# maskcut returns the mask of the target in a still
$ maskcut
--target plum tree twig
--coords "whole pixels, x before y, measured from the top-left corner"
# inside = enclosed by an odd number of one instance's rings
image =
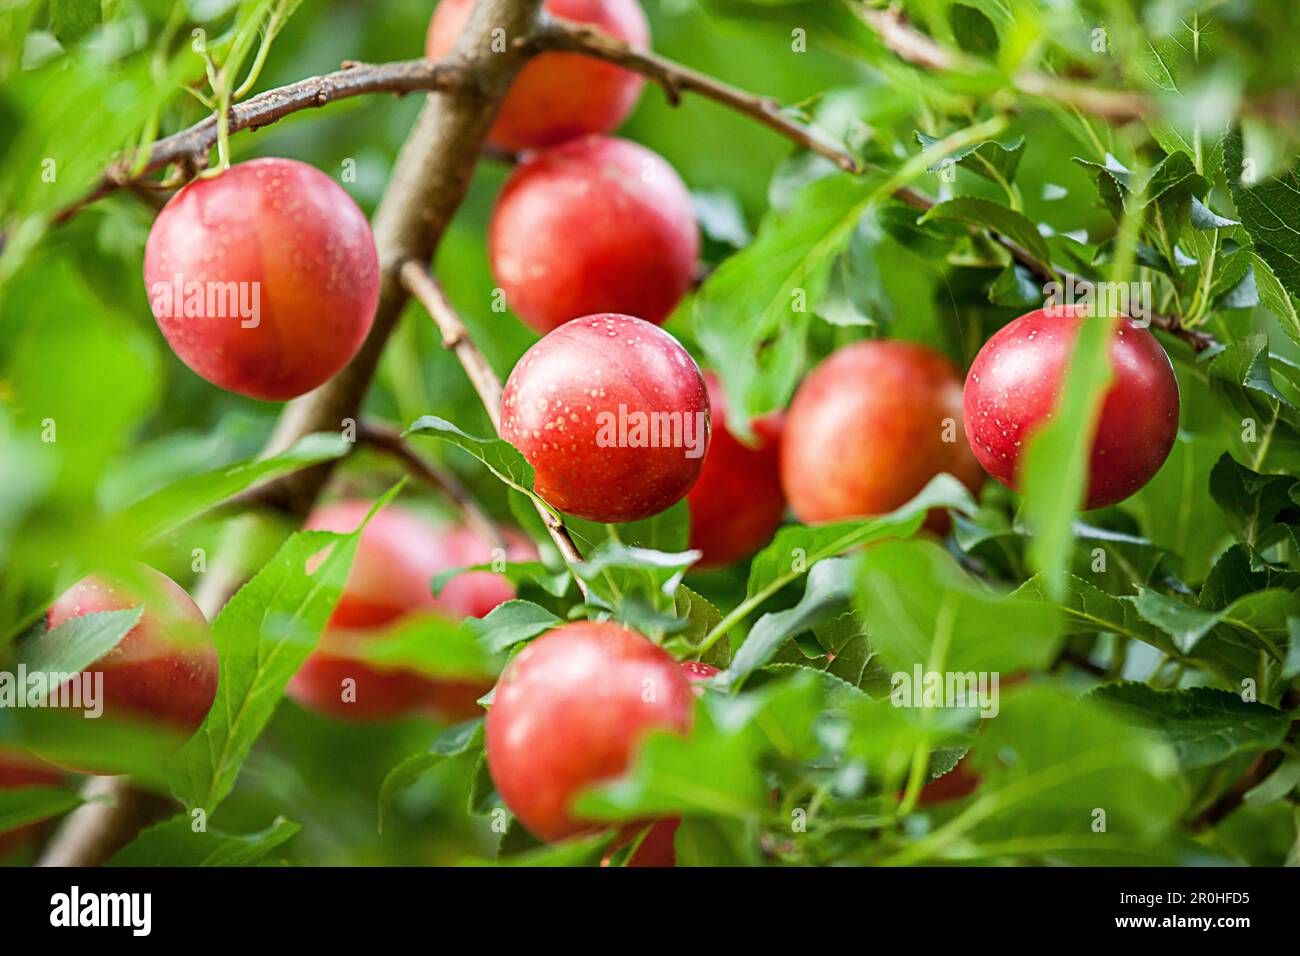
[[[439,328],[444,346],[456,355],[479,396],[495,431],[500,433],[500,411],[503,389],[500,381],[475,344],[463,322],[441,287],[421,261],[412,259],[402,264],[400,276],[408,292],[421,303]],[[565,562],[570,565],[584,560],[560,516],[534,501],[537,512],[542,519],[549,535]],[[584,581],[574,577],[585,598],[589,595]]]
[[[312,432],[337,431],[355,421],[385,345],[409,297],[396,272],[409,258],[429,262],[445,229],[465,195],[485,139],[508,87],[530,54],[513,46],[499,54],[478,56],[475,51],[489,50],[494,29],[504,29],[508,35],[527,36],[536,28],[542,0],[481,0],[452,52],[456,72],[471,71],[472,81],[453,83],[430,94],[400,152],[374,218],[373,230],[381,271],[380,296],[372,329],[354,360],[328,383],[286,405],[265,450],[274,455]],[[140,815],[124,781],[114,785],[120,792],[116,801],[87,803],[66,817],[41,859],[66,865],[97,865],[148,821]],[[331,473],[327,463],[289,476],[277,484],[276,502],[289,513],[305,518]],[[206,613],[213,614],[239,582],[228,556],[219,556],[196,590],[196,600]],[[294,111],[287,104],[282,112],[268,107],[267,120]],[[245,109],[257,100],[272,103],[275,92],[245,102]],[[439,64],[422,63],[419,69],[439,71]],[[303,98],[291,98],[297,109],[308,107]]]
[[[692,92],[722,104],[767,126],[806,149],[829,160],[846,172],[860,172],[860,164],[846,149],[823,138],[812,128],[795,121],[775,100],[743,91],[649,51],[636,48],[589,25],[544,16],[542,26],[534,38],[535,49],[577,53],[606,61],[644,75],[662,87],[672,104],[677,105],[683,92]]]
[[[348,61],[337,72],[311,77],[274,89],[232,105],[229,112],[229,132],[260,129],[294,113],[365,94],[388,92],[400,95],[411,92],[454,91],[473,83],[473,63],[462,58],[437,61],[422,60],[400,61],[374,65]],[[54,216],[55,223],[66,221],[88,205],[118,189],[153,183],[147,176],[174,164],[186,180],[207,165],[207,157],[218,138],[218,125],[214,114],[185,129],[152,143],[143,161],[135,152],[122,155],[110,166],[97,186],[83,199]]]
[[[1032,70],[1021,70],[1010,77],[1015,90],[1027,96],[1049,101],[1107,121],[1120,123],[1149,118],[1157,112],[1157,105],[1153,98],[1141,92],[1102,87]],[[859,0],[845,0],[850,9],[880,40],[887,49],[907,63],[932,71],[971,74],[987,69],[978,60],[942,46],[913,27],[900,10],[868,7]],[[1300,98],[1295,90],[1283,90],[1272,95],[1246,99],[1241,106],[1244,113],[1281,122],[1294,122],[1300,114]]]

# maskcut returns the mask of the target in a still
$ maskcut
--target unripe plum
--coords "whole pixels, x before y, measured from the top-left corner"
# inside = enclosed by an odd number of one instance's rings
[[[214,178],[195,180],[181,189],[160,211],[150,231],[145,250],[144,279],[156,322],[177,356],[198,375],[224,389],[255,398],[278,401],[294,398],[326,382],[356,355],[372,325],[379,292],[378,260],[369,224],[355,202],[328,176],[303,162],[266,157],[235,165]]]
[[[454,577],[436,598],[432,595],[431,578],[449,569],[486,563],[493,559],[490,546],[467,528],[439,526],[402,507],[390,504],[378,512],[362,532],[349,577],[317,649],[309,656],[287,687],[287,694],[308,709],[339,719],[363,721],[389,719],[427,710],[448,718],[470,717],[482,712],[475,702],[491,685],[480,681],[431,678],[412,671],[371,666],[360,660],[366,642],[413,615],[432,614],[455,620],[482,616],[515,595],[512,587],[502,576],[489,572],[471,572]],[[341,501],[317,509],[304,525],[308,529],[351,532],[363,521],[372,504],[362,501]],[[532,546],[521,536],[512,533],[507,537],[507,558],[517,560],[533,556]],[[344,680],[355,681],[350,699],[344,700]]]
[[[644,736],[657,729],[687,733],[691,721],[692,695],[689,681],[676,661],[642,635],[614,623],[582,621],[562,625],[532,642],[510,662],[498,683],[486,723],[486,757],[493,781],[506,804],[530,831],[547,842],[565,839],[594,826],[572,815],[571,802],[577,794],[625,772]]]
[[[716,376],[709,372],[704,376],[708,387],[713,425],[709,448],[698,480],[687,496],[690,512],[690,547],[701,551],[703,555],[696,567],[704,568],[721,566],[748,556],[768,541],[781,523],[785,508],[780,471],[780,445],[784,416],[778,413],[756,419],[752,425],[758,445],[752,447],[741,442],[727,430],[725,394]]]
[[[698,477],[709,442],[709,398],[701,372],[689,353],[668,333],[636,317],[603,313],[571,321],[542,338],[520,358],[505,386],[501,412],[501,434],[534,466],[536,492],[561,511],[595,521],[626,522],[657,514],[685,496]]]
[[[140,564],[130,581],[120,582],[96,576],[84,578],[61,595],[46,612],[47,634],[68,620],[93,613],[144,607],[140,620],[115,647],[93,663],[83,673],[103,673],[103,718],[116,721],[155,721],[167,725],[172,731],[191,735],[205,719],[215,699],[218,677],[218,656],[204,615],[185,590],[164,574]]]
[[[991,476],[1013,490],[1018,487],[1020,458],[1028,438],[1054,413],[1082,322],[1088,317],[1087,310],[1063,306],[1026,313],[999,330],[983,345],[968,373],[964,392],[966,434],[980,463]],[[1113,377],[1104,398],[1091,447],[1085,509],[1101,508],[1126,499],[1149,481],[1162,466],[1176,440],[1180,407],[1177,381],[1167,355],[1153,334],[1124,317],[1118,323],[1109,349]]]
[[[962,392],[959,373],[943,355],[922,345],[899,341],[875,340],[859,342],[838,350],[817,367],[800,386],[786,416],[781,456],[782,483],[789,503],[800,521],[811,523],[889,512],[908,502],[939,472],[948,472],[974,490],[984,478],[961,432]]]
[[[499,196],[490,222],[489,251],[493,272],[511,308],[531,327],[543,334],[574,318],[601,312],[627,313],[657,324],[665,320],[690,288],[699,252],[699,236],[689,193],[677,173],[658,154],[625,140],[591,136],[531,154],[518,165]]]
[[[513,150],[553,145],[588,133],[606,133],[617,127],[633,109],[644,82],[640,75],[589,57],[564,53],[543,53],[522,67],[502,105],[489,137],[492,143]],[[544,10],[552,16],[595,26],[603,32],[641,49],[650,45],[649,24],[637,0],[546,0]],[[438,59],[450,50],[469,22],[475,0],[441,0],[432,16],[426,40],[426,56]]]

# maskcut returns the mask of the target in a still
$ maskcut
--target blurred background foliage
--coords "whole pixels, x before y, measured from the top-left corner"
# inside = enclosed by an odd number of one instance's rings
[[[53,594],[84,571],[141,558],[190,586],[195,550],[215,551],[224,519],[214,514],[138,542],[111,516],[181,478],[257,455],[280,409],[213,389],[179,364],[155,328],[141,278],[143,246],[160,193],[119,191],[60,224],[56,214],[86,194],[119,151],[199,121],[208,110],[181,87],[204,76],[189,31],[201,28],[219,57],[254,4],[223,0],[52,0],[0,2],[0,581],[0,646],[29,627]],[[790,106],[888,172],[919,152],[918,134],[939,138],[1005,111],[1003,183],[963,161],[953,182],[923,172],[912,184],[932,197],[976,196],[1012,206],[1032,222],[1058,262],[1092,272],[1106,268],[1118,225],[1105,188],[1116,167],[1146,172],[1182,149],[1205,182],[1196,199],[1224,217],[1236,211],[1223,133],[1246,100],[1296,86],[1294,2],[913,0],[903,5],[918,27],[969,57],[974,68],[938,73],[903,64],[848,4],[821,0],[651,0],[645,3],[658,53]],[[1202,326],[1227,343],[1267,333],[1280,428],[1272,459],[1246,456],[1232,426],[1247,376],[1217,375],[1179,343],[1170,343],[1183,392],[1182,436],[1163,472],[1135,498],[1076,527],[1068,568],[1087,567],[1090,542],[1112,543],[1125,557],[1101,591],[1128,597],[1212,580],[1252,495],[1227,508],[1210,502],[1210,474],[1227,450],[1258,472],[1295,472],[1300,463],[1285,409],[1300,400],[1300,338],[1278,318],[1293,309],[1294,276],[1267,280],[1259,257],[1245,286],[1251,235],[1230,225],[1215,230],[1213,251],[1242,259],[1221,274]],[[430,864],[493,856],[498,837],[465,808],[482,786],[476,750],[450,755],[397,795],[377,836],[376,795],[389,770],[432,739],[427,721],[351,728],[282,702],[217,821],[229,833],[258,833],[287,808],[302,830],[275,852],[289,862]],[[987,242],[883,203],[853,223],[829,270],[814,322],[772,333],[792,365],[759,388],[731,381],[753,413],[783,404],[798,374],[838,346],[863,336],[886,335],[934,344],[964,368],[990,333],[1027,308],[1020,276]],[[709,266],[801,219],[799,197],[832,170],[751,121],[696,97],[674,108],[650,85],[620,133],[659,152],[677,168],[696,196]],[[1041,732],[1119,754],[1103,778],[1140,832],[1163,833],[1179,812],[1276,736],[1260,732],[1217,766],[1194,765],[1174,784],[1175,751],[1106,716],[1067,709],[1059,692],[1036,688],[1008,703],[994,735],[1046,781],[1058,756]],[[377,96],[332,104],[231,139],[234,161],[267,154],[302,159],[336,177],[369,214],[377,203],[420,98]],[[308,0],[275,40],[257,90],[336,69],[344,59],[377,62],[420,57],[432,3]],[[408,308],[367,401],[367,415],[403,426],[432,412],[478,435],[491,432],[476,396],[422,308]],[[511,315],[495,311],[484,237],[492,202],[509,169],[486,160],[439,251],[435,269],[494,369],[503,377],[536,336]],[[859,763],[942,743],[964,750],[963,729],[920,730],[860,701],[846,709],[848,725],[871,728],[808,784],[826,803],[863,820],[875,810],[848,778]],[[934,819],[943,850],[956,860],[1030,848],[1062,813],[1088,810],[1066,787],[1048,787],[1014,816],[996,806],[969,822]],[[1031,572],[1010,495],[990,482],[976,511],[958,519],[949,552],[1009,590]],[[1209,847],[1171,838],[1145,859],[1280,862],[1296,838],[1287,802],[1261,798],[1217,833]],[[1023,70],[1150,93],[1162,109],[1152,123],[1107,124],[1049,100],[1008,93]],[[814,644],[785,642],[774,663],[826,668],[826,685],[772,682],[771,670],[753,674],[760,707],[783,708],[837,694],[854,638],[820,623]],[[700,338],[730,328],[750,336],[748,299],[711,301],[709,283],[668,324],[703,362],[727,353]],[[1101,645],[1142,630],[1122,677],[1153,677],[1161,614],[1074,593],[1075,610],[1114,612]],[[1240,132],[1257,180],[1285,173],[1300,144],[1300,123],[1248,114]],[[772,744],[736,731],[723,701],[711,701],[716,725],[702,729],[699,763],[734,756],[741,793]],[[512,521],[506,490],[470,457],[435,442],[420,449],[460,474],[491,513]],[[392,463],[362,452],[342,465],[331,493],[380,495],[401,476]],[[741,822],[699,826],[690,838],[718,861],[749,862]],[[725,610],[746,597],[746,567],[689,577],[690,585]],[[943,560],[903,545],[897,556],[921,587],[951,588]],[[1294,529],[1289,540],[1247,540],[1243,574],[1262,574],[1259,555],[1295,559]],[[862,847],[832,825],[808,860],[851,859]],[[835,727],[817,726],[783,761],[833,745]],[[1010,613],[1003,601],[970,600],[972,629]],[[1200,278],[1177,264],[1159,288],[1169,295]],[[403,498],[449,517],[448,504],[410,487]],[[626,791],[602,797],[611,813],[650,797]],[[786,588],[764,607],[780,610],[802,599]],[[861,594],[879,585],[877,567],[862,569]],[[1138,254],[1143,277],[1170,269]],[[649,760],[667,762],[682,758],[667,744]],[[266,556],[289,528],[267,530]],[[755,279],[737,256],[736,286]],[[827,645],[841,650],[839,672],[823,656]],[[1101,25],[1114,50],[1093,49]],[[1196,256],[1192,232],[1176,252]],[[1219,611],[1246,592],[1225,592]],[[869,654],[852,683],[864,686]],[[40,440],[49,422],[58,442]]]

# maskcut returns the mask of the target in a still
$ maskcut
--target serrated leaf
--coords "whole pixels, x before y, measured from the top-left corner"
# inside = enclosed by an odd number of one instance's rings
[[[873,647],[893,670],[910,675],[915,667],[940,672],[1010,673],[1024,669],[1042,669],[1054,657],[1059,642],[1060,624],[1056,611],[1042,602],[988,589],[968,576],[945,551],[929,540],[883,542],[868,550],[862,557],[857,607],[871,637]]]
[[[476,637],[483,648],[490,654],[500,654],[516,644],[529,640],[561,623],[561,619],[539,605],[527,601],[514,599],[497,606],[481,619],[467,619],[463,626]]]
[[[1012,240],[1021,246],[1046,268],[1051,269],[1051,256],[1045,241],[1035,225],[1022,214],[993,201],[974,197],[958,197],[935,205],[921,217],[921,223],[937,219],[953,219],[966,222]]]
[[[1098,687],[1089,697],[1134,724],[1154,730],[1174,747],[1182,767],[1188,769],[1215,765],[1239,754],[1256,752],[1280,745],[1291,723],[1286,714],[1264,704],[1244,702],[1239,695],[1217,689],[1157,690],[1139,682]]]
[[[478,718],[454,725],[441,733],[430,746],[428,751],[410,755],[404,759],[386,775],[381,785],[378,797],[378,830],[382,832],[386,814],[397,794],[417,780],[425,773],[446,760],[482,748],[484,731],[484,718]]]
[[[117,852],[105,865],[110,867],[249,866],[256,864],[299,832],[301,825],[280,816],[267,828],[256,833],[236,835],[210,829],[196,831],[191,817],[187,814],[181,814],[144,830],[130,843]]]
[[[70,618],[54,630],[19,642],[16,648],[18,662],[24,665],[29,675],[39,673],[50,674],[76,674],[86,669],[114,649],[138,623],[144,611],[143,605],[133,608],[96,612]]]

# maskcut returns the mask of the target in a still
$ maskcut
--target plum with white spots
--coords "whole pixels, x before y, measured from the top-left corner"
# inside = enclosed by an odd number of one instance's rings
[[[964,392],[965,429],[974,453],[986,472],[1007,487],[1018,489],[1020,457],[1031,435],[1051,416],[1059,399],[1081,323],[1089,316],[1085,310],[1064,306],[1048,310],[1036,310],[1016,319],[993,335],[976,356],[968,375]],[[1085,510],[1119,503],[1143,487],[1160,469],[1176,440],[1180,409],[1178,385],[1167,355],[1152,333],[1124,317],[1117,325],[1110,349],[1113,376],[1102,406],[1091,448]]]
[[[689,491],[700,474],[710,435],[710,403],[700,368],[673,336],[649,323],[628,315],[600,314],[573,320],[540,339],[519,361],[505,385],[501,411],[501,434],[534,466],[536,492],[562,512],[597,521],[624,522],[649,517],[671,506]]]
[[[372,326],[379,293],[379,263],[369,223],[350,196],[328,176],[308,164],[281,158],[262,158],[238,164],[212,178],[195,180],[181,189],[157,215],[147,240],[144,262],[145,287],[157,324],[175,353],[195,373],[223,389],[262,400],[283,401],[302,395],[329,380],[356,355]]]

